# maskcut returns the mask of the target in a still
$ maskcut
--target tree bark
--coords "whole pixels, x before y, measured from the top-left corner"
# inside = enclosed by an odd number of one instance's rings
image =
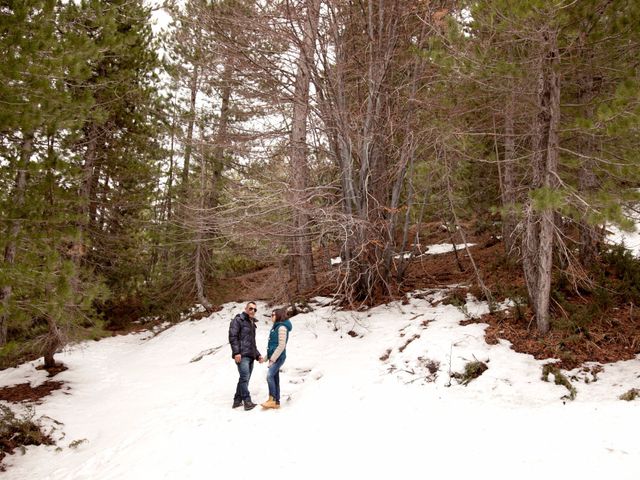
[[[47,337],[45,341],[44,358],[44,368],[52,368],[56,366],[54,356],[57,351],[63,344],[62,334],[55,319],[47,313],[46,317],[48,328]]]
[[[198,88],[198,82],[199,76],[198,65],[194,63],[192,74],[190,80],[190,99],[187,129],[187,136],[185,144],[184,161],[182,176],[182,191],[183,195],[186,195],[188,190],[187,188],[190,171],[190,162],[193,146],[193,135],[196,112],[195,113]]]
[[[211,209],[219,205],[219,199],[220,183],[225,162],[224,159],[226,148],[228,144],[229,115],[230,109],[230,102],[232,91],[232,79],[233,67],[228,58],[225,62],[224,71],[222,76],[221,99],[220,116],[214,142],[212,171],[211,174],[211,188],[208,197],[208,205]]]
[[[206,225],[205,213],[206,191],[206,164],[204,151],[200,151],[200,197],[199,208],[195,215],[196,217],[195,225],[196,229],[194,273],[198,301],[205,307],[207,311],[212,311],[213,308],[206,295],[204,285],[206,276],[204,272],[206,264],[204,240]],[[204,149],[204,135],[201,130],[201,149]]]
[[[98,141],[98,126],[93,122],[86,131],[86,140],[87,146],[84,157],[84,163],[82,169],[82,181],[80,189],[80,200],[81,204],[80,213],[80,220],[78,224],[78,246],[77,251],[82,252],[86,251],[86,238],[89,224],[90,224],[92,190],[94,185],[95,169]],[[82,257],[78,256],[78,260]]]
[[[172,200],[173,192],[174,170],[175,144],[176,115],[176,114],[174,109],[172,117],[171,135],[170,142],[170,162],[167,181],[166,196],[163,219],[168,223],[172,220]]]
[[[290,140],[290,154],[292,178],[292,203],[294,210],[294,248],[293,257],[299,292],[305,292],[314,288],[316,284],[314,269],[310,231],[311,220],[307,208],[308,196],[307,192],[309,172],[307,156],[306,135],[307,131],[306,126],[309,106],[310,66],[313,62],[319,18],[320,0],[306,0],[306,18],[302,25],[303,36],[299,51],[293,99],[293,109],[292,128]]]
[[[404,215],[403,233],[400,251],[405,251],[409,240],[409,234],[411,225],[410,223],[411,211],[414,205],[415,189],[412,181],[414,165],[414,157],[412,157],[408,173],[409,181],[409,191],[407,196],[405,216]],[[397,267],[396,278],[397,282],[402,282],[406,270],[413,257],[418,251],[415,245],[411,248],[412,258],[407,260],[402,259]],[[416,235],[418,234],[420,227],[420,218],[416,224]]]
[[[408,170],[412,172],[416,148],[416,141],[413,134],[414,126],[411,121],[415,116],[415,109],[418,81],[422,70],[421,66],[422,60],[420,56],[416,55],[412,65],[407,106],[405,111],[406,117],[403,130],[403,141],[400,153],[400,161],[395,183],[392,189],[388,223],[388,243],[384,255],[384,276],[387,280],[391,274],[391,268],[393,252],[397,247],[395,239],[399,219],[399,209],[401,196]],[[402,266],[406,262],[403,255],[405,248],[408,232],[408,222],[405,222],[400,251],[401,256],[399,262]],[[404,268],[397,270],[397,280],[401,279]],[[425,26],[423,25],[421,32],[421,41],[424,36]],[[407,213],[411,207],[407,205]]]
[[[540,62],[538,79],[537,112],[534,131],[533,180],[533,188],[552,190],[557,187],[558,145],[558,129],[560,117],[560,80],[557,73],[559,54],[557,44],[557,31],[544,31],[543,39],[544,54]],[[526,229],[523,245],[523,262],[525,278],[529,294],[536,317],[537,330],[541,333],[546,333],[549,329],[549,311],[554,241],[554,208],[549,205],[542,205],[537,213],[530,201],[527,210]]]
[[[516,201],[515,189],[516,185],[516,162],[514,127],[514,120],[515,92],[512,87],[505,106],[504,129],[504,159],[501,170],[502,176],[501,187],[501,192],[503,211],[502,228],[503,242],[507,256],[512,252],[515,245],[515,231],[517,222],[514,209]]]
[[[589,195],[597,189],[598,185],[598,181],[594,171],[595,162],[592,158],[596,150],[594,138],[588,131],[582,145],[580,146],[584,156],[581,160],[580,168],[578,174],[579,190],[582,194]],[[592,264],[595,260],[598,254],[599,247],[603,240],[602,235],[595,225],[590,224],[588,220],[588,212],[586,212],[578,223],[580,237],[579,256],[581,263],[586,266]],[[585,117],[591,119],[595,117],[594,107],[591,103],[596,94],[594,84],[593,76],[591,72],[587,72],[584,76],[581,87],[580,103],[585,106]]]

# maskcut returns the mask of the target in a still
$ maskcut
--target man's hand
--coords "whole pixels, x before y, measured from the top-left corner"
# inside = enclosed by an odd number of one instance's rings
[[[234,359],[237,364],[239,364],[241,361],[241,356],[242,355],[238,354],[234,356]]]
[[[264,360],[263,356],[259,356],[258,358],[258,362],[260,363],[264,363],[265,360]]]

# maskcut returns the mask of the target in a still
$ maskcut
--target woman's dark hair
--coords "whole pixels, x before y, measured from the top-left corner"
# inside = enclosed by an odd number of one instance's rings
[[[278,309],[273,310],[272,314],[275,314],[275,321],[277,322],[281,322],[286,320],[287,318],[287,313],[286,309],[282,308]]]

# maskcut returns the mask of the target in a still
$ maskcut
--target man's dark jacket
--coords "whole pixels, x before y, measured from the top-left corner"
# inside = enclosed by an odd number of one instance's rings
[[[261,355],[257,348],[256,341],[256,327],[255,320],[252,320],[246,312],[242,312],[234,317],[230,324],[229,331],[229,342],[231,346],[232,353],[232,357],[239,354],[243,357],[248,357],[254,359],[258,359]]]

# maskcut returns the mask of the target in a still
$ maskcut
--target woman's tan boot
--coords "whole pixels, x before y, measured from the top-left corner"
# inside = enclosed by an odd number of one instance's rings
[[[261,405],[262,407],[267,409],[270,408],[279,408],[279,406],[275,401],[275,399],[271,396],[269,396],[269,399]]]

